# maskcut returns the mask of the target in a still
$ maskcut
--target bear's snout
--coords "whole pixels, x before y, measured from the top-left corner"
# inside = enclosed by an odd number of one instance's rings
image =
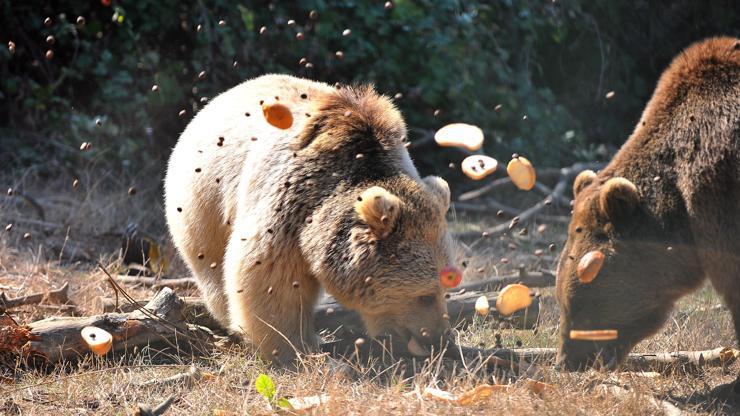
[[[617,352],[617,348],[612,345],[600,345],[596,342],[567,340],[562,343],[559,348],[556,363],[556,369],[564,371],[584,371],[590,367],[603,368],[610,370],[615,369],[620,362],[620,358]]]

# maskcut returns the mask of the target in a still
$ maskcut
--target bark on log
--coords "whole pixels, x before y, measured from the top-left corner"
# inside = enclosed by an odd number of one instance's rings
[[[346,337],[350,338],[360,336],[364,333],[364,326],[359,315],[355,312],[345,308],[335,301],[328,300],[319,305],[314,314],[315,325],[319,331],[325,330],[342,338]],[[482,294],[487,297],[490,305],[495,305],[497,297],[497,292],[482,292],[465,290],[464,292],[453,293],[447,303],[450,323],[453,327],[470,323],[475,315],[475,302]],[[539,297],[535,297],[529,307],[515,313],[510,317],[501,316],[493,307],[486,319],[501,320],[509,320],[514,327],[526,329],[532,329],[536,324],[539,313]]]
[[[68,294],[69,285],[66,281],[59,289],[51,290],[47,293],[40,293],[14,298],[8,298],[5,293],[0,293],[0,311],[12,309],[25,305],[38,304],[45,300],[51,303],[63,305],[69,301]]]
[[[450,298],[447,302],[447,310],[450,317],[450,325],[454,326],[472,322],[475,311],[475,302],[480,296],[485,294],[490,305],[495,305],[497,293],[491,292],[491,288],[500,288],[512,283],[521,282],[531,287],[553,286],[555,278],[552,274],[532,272],[528,277],[519,275],[498,277],[479,281],[463,287],[459,290],[450,294]],[[362,334],[364,326],[360,317],[357,313],[344,307],[331,298],[327,298],[317,306],[314,315],[317,329],[333,332],[339,329],[356,334]],[[211,328],[221,327],[211,316],[201,298],[195,297],[180,298],[182,304],[180,312],[186,322]],[[535,297],[528,309],[514,313],[511,317],[501,316],[494,308],[486,319],[491,319],[510,322],[514,327],[526,329],[534,329],[539,313],[539,298]],[[110,298],[101,298],[100,302],[103,312],[115,312],[115,300]],[[136,308],[133,304],[128,303],[119,306],[121,312],[133,312]]]
[[[191,277],[187,278],[177,278],[173,279],[154,277],[133,276],[121,275],[117,275],[115,278],[116,282],[127,284],[139,284],[157,289],[160,289],[165,287],[176,288],[192,288],[196,287],[195,279]]]
[[[540,287],[550,287],[555,285],[556,277],[554,271],[545,270],[538,272],[522,270],[519,273],[510,275],[500,276],[489,278],[471,282],[463,286],[467,290],[486,292],[499,290],[505,286],[510,284],[519,283],[523,284],[531,288]]]
[[[668,372],[672,371],[687,372],[703,367],[713,367],[730,365],[740,357],[740,351],[730,348],[721,347],[710,350],[645,353],[630,353],[621,367],[625,371],[649,371]],[[483,355],[487,354],[517,362],[522,361],[540,363],[554,363],[558,351],[554,348],[522,348],[505,350],[497,349],[481,351]]]
[[[198,297],[181,297],[180,300],[182,301],[181,312],[184,321],[188,323],[214,329],[221,328],[220,324],[212,317],[208,311],[202,298]],[[128,313],[137,310],[137,306],[130,303],[119,304],[118,310],[116,310],[115,299],[111,298],[101,298],[100,301],[103,313],[119,312]],[[149,303],[148,299],[139,303]]]
[[[477,282],[450,293],[450,298],[448,302],[448,313],[452,327],[463,324],[471,323],[475,312],[475,301],[482,295],[486,295],[491,305],[495,305],[497,293],[491,292],[486,288],[501,287],[511,283],[522,282],[530,283],[532,287],[542,286],[554,284],[554,276],[543,273],[531,275],[530,280],[524,279],[520,276],[499,277]],[[338,331],[357,336],[364,333],[364,326],[360,317],[355,311],[347,309],[331,298],[326,298],[316,308],[314,315],[317,330]],[[179,312],[186,322],[211,328],[221,327],[209,314],[202,299],[197,297],[180,298]],[[508,317],[502,316],[493,308],[486,319],[491,319],[510,322],[515,328],[532,329],[536,324],[539,312],[539,297],[534,297],[532,303],[527,309],[519,311]],[[115,312],[115,300],[108,298],[101,298],[103,312]],[[119,307],[122,313],[135,311],[135,306],[130,304],[124,304]]]
[[[128,313],[110,313],[87,317],[54,317],[35,322],[28,325],[33,340],[23,349],[34,356],[44,358],[47,363],[56,363],[61,361],[77,359],[90,353],[89,348],[79,333],[85,326],[95,326],[109,332],[113,337],[112,352],[125,352],[136,348],[141,348],[148,345],[153,347],[166,346],[190,350],[197,349],[212,342],[211,337],[205,331],[186,326],[182,316],[183,303],[170,288],[164,288],[144,307],[147,311],[138,310]]]

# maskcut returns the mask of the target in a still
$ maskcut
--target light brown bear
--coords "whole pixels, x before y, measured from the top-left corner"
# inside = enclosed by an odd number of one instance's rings
[[[171,155],[165,182],[166,216],[175,245],[194,274],[209,310],[224,326],[244,336],[266,360],[288,363],[299,352],[310,352],[318,347],[312,313],[321,287],[347,307],[359,311],[370,335],[390,334],[413,354],[425,354],[449,330],[444,288],[439,273],[454,260],[445,218],[451,195],[447,183],[439,177],[420,178],[404,146],[407,127],[391,101],[377,94],[371,86],[334,88],[328,85],[283,75],[267,75],[243,83],[214,98],[187,126]],[[268,124],[262,113],[261,102],[274,100],[288,106],[295,121],[284,131]]]
[[[638,342],[656,332],[663,324],[676,300],[700,286],[708,278],[723,298],[733,317],[737,336],[740,341],[740,39],[724,37],[709,39],[691,46],[678,55],[662,75],[656,89],[632,135],[606,168],[597,174],[589,171],[579,174],[574,183],[575,204],[566,244],[560,258],[557,277],[557,295],[561,311],[559,360],[566,368],[579,369],[599,358],[610,367],[618,365]],[[577,276],[577,267],[583,255],[596,249],[606,255],[603,266],[592,283],[582,283]],[[569,339],[570,330],[595,330],[618,329],[618,339],[611,341],[584,341]]]

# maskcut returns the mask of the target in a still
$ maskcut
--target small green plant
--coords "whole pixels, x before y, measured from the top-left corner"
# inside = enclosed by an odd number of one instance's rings
[[[276,406],[282,408],[290,409],[292,407],[286,398],[276,396],[276,389],[273,381],[269,375],[265,374],[260,374],[255,381],[255,387],[258,393],[259,393],[268,400],[269,404],[274,407]]]

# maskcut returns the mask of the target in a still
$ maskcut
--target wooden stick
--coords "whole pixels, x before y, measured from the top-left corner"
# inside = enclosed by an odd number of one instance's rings
[[[710,350],[645,353],[630,353],[621,368],[628,371],[656,371],[661,372],[674,371],[691,371],[701,367],[728,366],[740,358],[740,351],[730,348],[721,347]],[[521,361],[534,362],[546,362],[551,363],[555,361],[557,353],[556,348],[523,348],[519,349],[499,350],[485,350],[480,353],[485,354],[490,354],[500,358],[510,359],[517,362]]]
[[[137,405],[137,409],[134,414],[136,416],[162,416],[175,400],[175,396],[170,395],[165,401],[153,408],[151,408],[148,406],[140,404]]]
[[[196,283],[195,279],[191,277],[187,278],[177,278],[173,279],[154,277],[132,276],[122,275],[118,275],[114,277],[117,282],[127,284],[138,284],[157,289],[160,289],[165,287],[176,288],[191,288],[196,287]]]
[[[68,282],[65,282],[59,289],[51,290],[47,293],[43,293],[33,294],[15,298],[8,298],[4,292],[0,294],[0,311],[12,309],[25,305],[38,304],[45,300],[51,303],[64,305],[69,302],[68,293],[69,287]]]
[[[580,172],[587,169],[596,170],[603,168],[606,164],[594,162],[592,163],[577,163],[569,167],[560,169],[556,169],[551,172],[548,170],[538,170],[538,177],[548,176],[546,174],[554,173],[559,176],[558,183],[564,179],[568,180],[575,177]],[[512,183],[509,177],[503,177],[495,180],[475,190],[469,191],[462,194],[458,197],[458,201],[468,201],[484,195],[500,187]],[[547,193],[546,190],[549,189],[541,184],[539,184],[540,191]],[[562,203],[564,201],[558,199],[556,202]]]
[[[198,297],[181,297],[182,305],[181,313],[185,322],[214,329],[221,328],[221,325],[210,315],[202,298]],[[115,299],[111,298],[100,298],[102,308],[102,312],[106,313],[115,312],[130,313],[138,309],[137,305],[131,303],[121,304],[116,311],[116,306]],[[145,304],[151,300],[146,300],[138,303]]]
[[[90,350],[79,332],[86,326],[95,326],[113,334],[113,352],[123,352],[147,346],[166,346],[180,348],[198,349],[203,344],[211,344],[213,340],[207,332],[184,325],[182,311],[183,304],[171,289],[165,287],[144,307],[146,311],[138,310],[128,313],[111,313],[87,317],[53,317],[29,324],[28,329],[33,340],[25,346],[24,350],[33,356],[41,357],[48,363],[55,363],[67,360],[75,360],[88,354]]]
[[[586,169],[598,168],[602,164],[589,164],[577,163],[570,167],[561,169],[560,173],[560,177],[555,187],[550,195],[533,206],[525,210],[519,214],[519,224],[524,224],[550,204],[551,201],[560,201],[563,197],[568,185],[577,174]],[[485,231],[489,237],[500,235],[509,231],[509,223],[504,223]],[[462,239],[481,238],[483,232],[466,232],[456,234],[456,237]],[[461,195],[460,200],[463,200]]]

